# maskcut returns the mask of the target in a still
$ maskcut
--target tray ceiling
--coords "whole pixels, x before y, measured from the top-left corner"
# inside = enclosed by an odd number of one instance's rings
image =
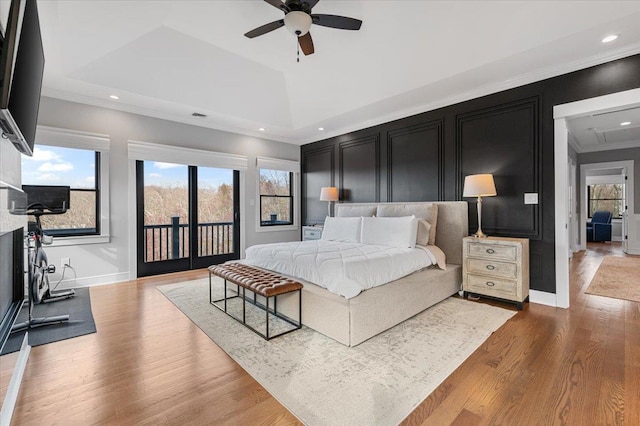
[[[283,16],[279,10],[261,1],[48,1],[39,2],[46,61],[43,95],[298,144],[310,142],[610,60],[640,52],[640,1],[523,2],[425,1],[320,1],[313,12],[350,16],[364,21],[361,31],[342,31],[312,25],[316,53],[296,62],[296,39],[283,28],[255,39],[243,37],[244,32]],[[618,40],[606,46],[599,41],[609,33],[621,34]],[[192,118],[192,112],[206,114],[206,118]],[[112,93],[121,97],[116,101],[108,98]]]

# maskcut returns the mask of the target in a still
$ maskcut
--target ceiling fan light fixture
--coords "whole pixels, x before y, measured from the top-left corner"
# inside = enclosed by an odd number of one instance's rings
[[[293,34],[299,37],[307,34],[309,30],[312,23],[312,19],[310,15],[304,12],[300,11],[291,11],[285,15],[284,19],[285,27]]]

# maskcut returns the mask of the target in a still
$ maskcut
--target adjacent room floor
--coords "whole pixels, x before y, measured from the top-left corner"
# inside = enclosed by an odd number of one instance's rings
[[[32,349],[14,416],[14,424],[240,424],[296,424],[297,420],[221,350],[154,287],[159,285],[204,277],[207,271],[202,270],[91,288],[97,333]],[[571,308],[566,310],[531,304],[497,331],[406,419],[406,424],[619,424],[640,424],[640,303],[583,294],[604,255],[624,256],[618,244],[591,244],[587,251],[575,254],[571,262]],[[0,377],[3,395],[16,355],[1,357]],[[510,305],[490,302],[512,310]]]

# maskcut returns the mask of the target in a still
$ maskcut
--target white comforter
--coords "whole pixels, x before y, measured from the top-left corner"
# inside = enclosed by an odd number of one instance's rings
[[[436,263],[434,255],[426,248],[405,249],[385,246],[319,240],[311,241],[276,243],[252,246],[246,250],[246,263],[255,266],[278,272],[314,283],[348,299],[354,297],[364,290],[393,281]]]

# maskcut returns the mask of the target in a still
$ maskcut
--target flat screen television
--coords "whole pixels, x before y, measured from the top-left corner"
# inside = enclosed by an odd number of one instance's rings
[[[0,126],[2,133],[2,137],[10,140],[18,150],[24,154],[31,156],[33,152],[43,75],[45,62],[36,0],[12,0],[9,11],[6,28],[1,38],[0,71]]]

